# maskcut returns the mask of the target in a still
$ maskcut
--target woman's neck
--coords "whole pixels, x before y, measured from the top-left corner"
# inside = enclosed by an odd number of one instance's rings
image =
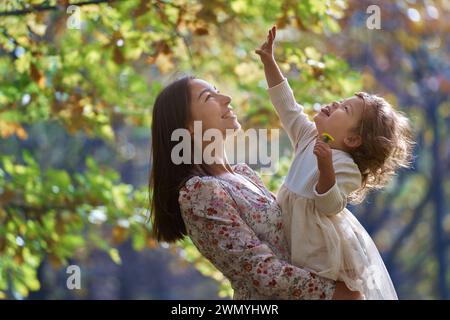
[[[234,174],[234,172],[230,165],[227,163],[223,163],[225,164],[215,164],[209,165],[210,168],[213,174],[213,175],[218,176],[229,174]]]
[[[211,144],[214,142],[205,142],[204,140],[200,150],[196,149],[196,150],[201,151],[202,158],[202,162],[208,167],[209,171],[212,175],[217,176],[229,174],[234,174],[233,170],[229,164],[226,154],[225,149],[225,143],[215,143],[214,148],[211,148]],[[194,143],[194,149],[196,146]]]
[[[221,175],[229,173],[234,174],[233,170],[229,164],[225,150],[225,146],[223,145],[218,151],[216,148],[217,153],[214,154],[214,163],[209,165],[214,175]]]

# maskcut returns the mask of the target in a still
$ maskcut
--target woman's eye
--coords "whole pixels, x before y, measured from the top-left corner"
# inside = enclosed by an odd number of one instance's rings
[[[205,102],[212,96],[210,95],[208,95],[205,100]]]

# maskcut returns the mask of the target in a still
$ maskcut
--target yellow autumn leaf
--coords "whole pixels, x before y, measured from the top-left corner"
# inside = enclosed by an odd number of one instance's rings
[[[263,76],[262,74],[262,69],[256,64],[252,62],[248,62],[246,63],[242,63],[237,65],[234,70],[235,72],[238,76],[241,82],[246,83],[250,83],[259,79]]]
[[[171,71],[175,68],[175,66],[172,60],[172,55],[168,54],[159,54],[157,58],[156,59],[155,63],[162,74],[166,74]]]
[[[120,265],[122,263],[121,258],[119,252],[116,248],[113,248],[109,249],[109,254],[111,258],[115,263]]]
[[[4,138],[7,138],[15,134],[16,134],[19,139],[24,140],[28,138],[27,132],[25,130],[19,123],[12,122],[8,122],[0,119],[0,136]]]
[[[40,36],[42,36],[45,34],[47,27],[47,25],[45,24],[38,23],[35,14],[30,14],[32,15],[29,15],[27,20],[27,24],[31,30],[35,33]]]
[[[22,126],[18,126],[17,128],[16,126],[16,132],[15,132],[18,138],[22,140],[26,140],[28,137],[28,135],[24,128]]]
[[[15,63],[16,69],[19,73],[24,73],[28,71],[30,68],[31,56],[28,52],[23,54],[13,63]]]

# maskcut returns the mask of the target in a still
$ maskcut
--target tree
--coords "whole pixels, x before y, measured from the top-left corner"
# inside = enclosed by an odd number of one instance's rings
[[[353,68],[362,70],[365,89],[382,93],[398,108],[406,112],[411,119],[416,138],[415,158],[411,170],[402,170],[386,192],[373,194],[358,213],[363,223],[382,249],[386,263],[400,296],[406,298],[433,298],[448,299],[448,213],[448,171],[449,145],[447,139],[449,120],[449,107],[448,100],[450,73],[448,62],[449,51],[445,44],[448,37],[448,26],[449,8],[445,1],[420,1],[413,3],[406,1],[387,2],[383,1],[378,2],[381,13],[381,30],[370,30],[365,27],[366,21],[363,15],[372,2],[368,1],[351,1],[345,18],[340,21],[345,39],[336,36],[330,47],[332,51],[348,61]]]

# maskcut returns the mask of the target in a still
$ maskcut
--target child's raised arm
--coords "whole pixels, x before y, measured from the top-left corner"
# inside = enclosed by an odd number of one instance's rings
[[[263,64],[267,83],[269,88],[273,87],[281,83],[284,79],[283,75],[277,64],[273,55],[273,46],[276,35],[276,26],[273,26],[269,31],[266,42],[264,42],[260,49],[255,50],[255,53],[259,55]]]
[[[268,90],[272,103],[277,111],[283,126],[287,133],[296,151],[299,143],[305,135],[312,137],[317,134],[315,124],[311,122],[303,111],[303,107],[297,103],[290,87],[287,81],[284,77],[274,58],[273,51],[274,42],[276,35],[276,26],[269,30],[266,42],[258,49],[254,52],[259,55],[263,64],[266,78],[269,89]]]

